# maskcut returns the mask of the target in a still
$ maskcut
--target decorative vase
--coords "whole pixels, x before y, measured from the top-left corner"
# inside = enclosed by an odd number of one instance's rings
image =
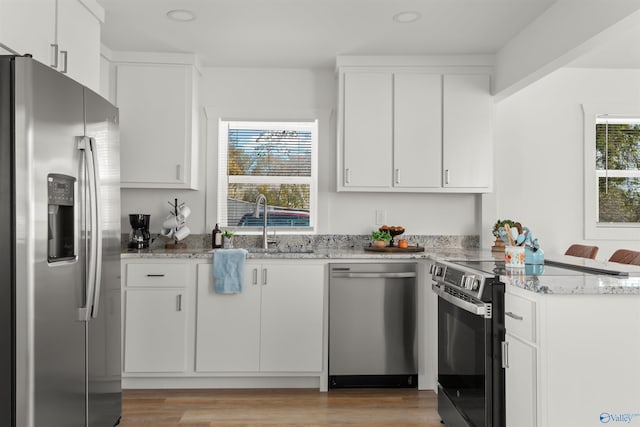
[[[544,251],[540,248],[534,249],[527,246],[525,248],[525,264],[544,265]]]
[[[223,248],[224,248],[228,249],[233,248],[233,238],[231,237],[227,237],[223,236]]]
[[[505,268],[525,268],[525,246],[505,246]]]

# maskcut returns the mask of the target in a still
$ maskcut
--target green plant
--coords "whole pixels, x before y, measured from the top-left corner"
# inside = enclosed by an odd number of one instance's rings
[[[223,237],[230,239],[234,234],[235,233],[229,230],[226,230],[222,233]]]
[[[371,233],[371,239],[374,240],[382,240],[387,242],[387,243],[391,241],[392,237],[390,233],[387,231],[380,231],[376,230]]]
[[[498,219],[494,225],[492,232],[492,234],[496,237],[500,237],[499,234],[499,228],[505,226],[503,225],[507,224],[511,227],[514,227],[516,223],[515,221],[508,219],[502,220]]]

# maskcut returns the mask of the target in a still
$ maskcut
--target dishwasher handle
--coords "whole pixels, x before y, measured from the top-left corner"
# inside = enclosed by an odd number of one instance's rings
[[[416,272],[375,272],[371,273],[361,272],[337,272],[335,271],[331,273],[333,278],[416,278]]]

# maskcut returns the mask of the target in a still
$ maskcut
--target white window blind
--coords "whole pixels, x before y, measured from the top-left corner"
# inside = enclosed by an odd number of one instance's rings
[[[268,226],[281,229],[310,231],[314,229],[316,220],[317,168],[317,121],[302,122],[242,121],[219,121],[219,166],[218,219],[220,225],[249,230],[263,226],[263,208],[259,209],[259,217],[254,217],[255,202],[258,194],[266,195],[268,206]]]
[[[618,224],[640,224],[640,117],[620,117],[605,115],[596,117],[595,132],[595,163],[597,182],[597,223],[604,226]]]

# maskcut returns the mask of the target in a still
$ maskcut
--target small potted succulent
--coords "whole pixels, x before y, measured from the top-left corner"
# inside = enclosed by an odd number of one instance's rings
[[[225,230],[222,234],[223,240],[223,248],[233,248],[233,243],[232,239],[234,234],[235,233],[229,230]]]
[[[371,233],[372,245],[377,248],[383,248],[389,245],[390,240],[391,242],[392,237],[388,230],[383,231],[377,230]]]

